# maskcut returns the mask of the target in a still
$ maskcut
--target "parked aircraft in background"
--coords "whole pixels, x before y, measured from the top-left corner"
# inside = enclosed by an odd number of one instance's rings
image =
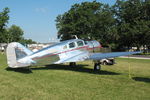
[[[7,48],[7,62],[9,67],[12,68],[19,68],[28,67],[34,65],[40,65],[55,64],[59,64],[69,62],[70,64],[70,66],[74,66],[77,64],[74,62],[89,60],[93,60],[94,62],[94,70],[98,70],[101,68],[100,65],[100,60],[103,59],[110,58],[127,55],[135,54],[141,52],[121,52],[103,53],[97,53],[99,49],[100,48],[102,47],[100,43],[99,42],[94,40],[92,41],[86,41],[79,39],[72,39],[70,40],[64,41],[47,47],[40,50],[36,52],[33,52],[25,47],[19,43],[15,42],[10,43]]]

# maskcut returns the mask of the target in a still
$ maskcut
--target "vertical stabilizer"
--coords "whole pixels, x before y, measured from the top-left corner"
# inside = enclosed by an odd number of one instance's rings
[[[32,54],[32,51],[31,51],[19,43],[15,42],[11,42],[13,43],[8,44],[6,52],[7,54],[7,63],[9,67],[14,68],[23,67],[27,65],[17,62],[18,60],[27,56],[28,55]]]

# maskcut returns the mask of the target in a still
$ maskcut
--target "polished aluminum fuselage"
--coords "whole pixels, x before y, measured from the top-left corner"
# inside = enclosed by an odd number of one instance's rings
[[[90,54],[89,51],[90,50],[92,49],[92,52],[94,48],[99,47],[100,47],[100,45],[96,40],[94,44],[87,43],[86,45],[85,41],[84,41],[80,39],[71,39],[73,40],[64,41],[53,45],[42,49],[36,52],[34,52],[34,53],[19,60],[18,61],[18,62],[23,63],[27,63],[33,65],[41,65],[54,64],[58,64],[67,62],[71,62],[84,61],[84,60],[88,59]],[[77,43],[78,41],[82,41],[83,43],[82,47],[81,45],[80,47]],[[69,48],[70,43],[74,43],[75,45],[75,46],[70,48],[70,46]]]
[[[14,68],[18,68],[25,67],[33,65],[42,65],[53,64],[57,64],[69,62],[75,62],[87,60],[91,60],[98,61],[102,59],[111,58],[121,56],[134,54],[138,53],[142,53],[140,51],[136,52],[122,52],[104,53],[98,53],[96,52],[100,51],[101,46],[99,42],[94,40],[95,41],[86,41],[79,39],[71,39],[73,40],[69,40],[58,43],[48,47],[42,49],[36,52],[33,52],[28,49],[19,43],[15,42],[10,43],[7,47],[7,63],[9,67]]]

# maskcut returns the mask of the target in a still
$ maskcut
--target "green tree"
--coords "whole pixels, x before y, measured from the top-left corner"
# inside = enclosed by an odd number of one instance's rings
[[[150,1],[148,0],[117,0],[115,4],[111,7],[105,4],[100,3],[95,1],[91,2],[84,2],[80,4],[76,4],[72,6],[70,10],[61,15],[58,15],[56,19],[56,24],[58,31],[58,37],[62,36],[62,40],[70,39],[72,34],[73,35],[77,35],[81,38],[87,39],[85,38],[90,37],[91,39],[95,39],[99,41],[104,45],[107,45],[116,48],[124,48],[128,47],[137,46],[135,47],[146,46],[145,45],[150,47]]]
[[[56,24],[58,31],[58,37],[62,36],[62,40],[70,39],[72,35],[78,35],[78,37],[86,39],[89,37],[92,39],[96,39],[100,41],[104,44],[110,43],[113,38],[113,37],[110,38],[109,36],[113,36],[112,33],[115,32],[116,32],[115,27],[115,20],[112,13],[110,8],[108,5],[104,4],[94,1],[92,2],[84,2],[80,4],[74,4],[69,11],[64,13],[65,14],[59,15],[57,16],[56,20]],[[114,38],[116,38],[115,36]],[[112,30],[114,31],[111,31]]]
[[[17,42],[19,42],[25,45],[26,44],[37,43],[31,39],[25,39],[23,36],[24,32],[23,31],[19,26],[13,25],[9,28],[5,29],[4,33],[3,31],[3,36],[4,38],[3,39],[4,43]]]
[[[8,23],[9,18],[8,14],[9,12],[9,8],[4,8],[2,12],[0,12],[0,43],[5,43],[16,42],[20,42],[24,44],[36,43],[37,42],[30,40],[32,39],[24,39],[23,34],[25,33],[23,31],[19,26],[13,25],[9,28],[8,29],[6,24]]]
[[[18,26],[14,25],[11,26],[11,27],[7,29],[6,35],[5,35],[7,40],[6,41],[7,43],[14,42],[18,42],[22,40],[23,39],[23,35],[24,33],[22,29]]]
[[[0,12],[0,44],[1,42],[5,42],[4,39],[5,41],[4,37],[5,39],[4,35],[5,36],[4,34],[6,33],[6,25],[8,22],[9,18],[8,14],[9,12],[9,8],[4,8],[2,12]]]
[[[140,47],[140,46],[149,44],[150,42],[149,43],[150,37],[149,39],[150,31],[150,24],[149,20],[150,16],[149,14],[150,8],[149,1],[141,0],[125,0],[127,1],[121,0],[117,0],[116,4],[113,6],[114,10],[113,10],[115,14],[117,31],[119,36],[119,40],[118,41],[119,45],[117,46],[121,47],[121,48],[126,46],[127,47],[135,46]]]
[[[24,38],[20,40],[20,43],[24,44],[22,45],[31,44],[35,44],[36,42],[31,39],[24,39]]]

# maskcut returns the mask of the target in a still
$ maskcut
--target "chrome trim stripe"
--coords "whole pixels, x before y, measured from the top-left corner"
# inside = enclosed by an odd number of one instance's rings
[[[52,53],[42,56],[43,57],[37,57],[31,59],[33,60],[40,59],[51,56],[60,54],[72,51],[77,50],[84,48],[86,48],[87,50],[88,46],[84,46],[82,47],[81,47],[69,50],[57,53],[50,54]]]

